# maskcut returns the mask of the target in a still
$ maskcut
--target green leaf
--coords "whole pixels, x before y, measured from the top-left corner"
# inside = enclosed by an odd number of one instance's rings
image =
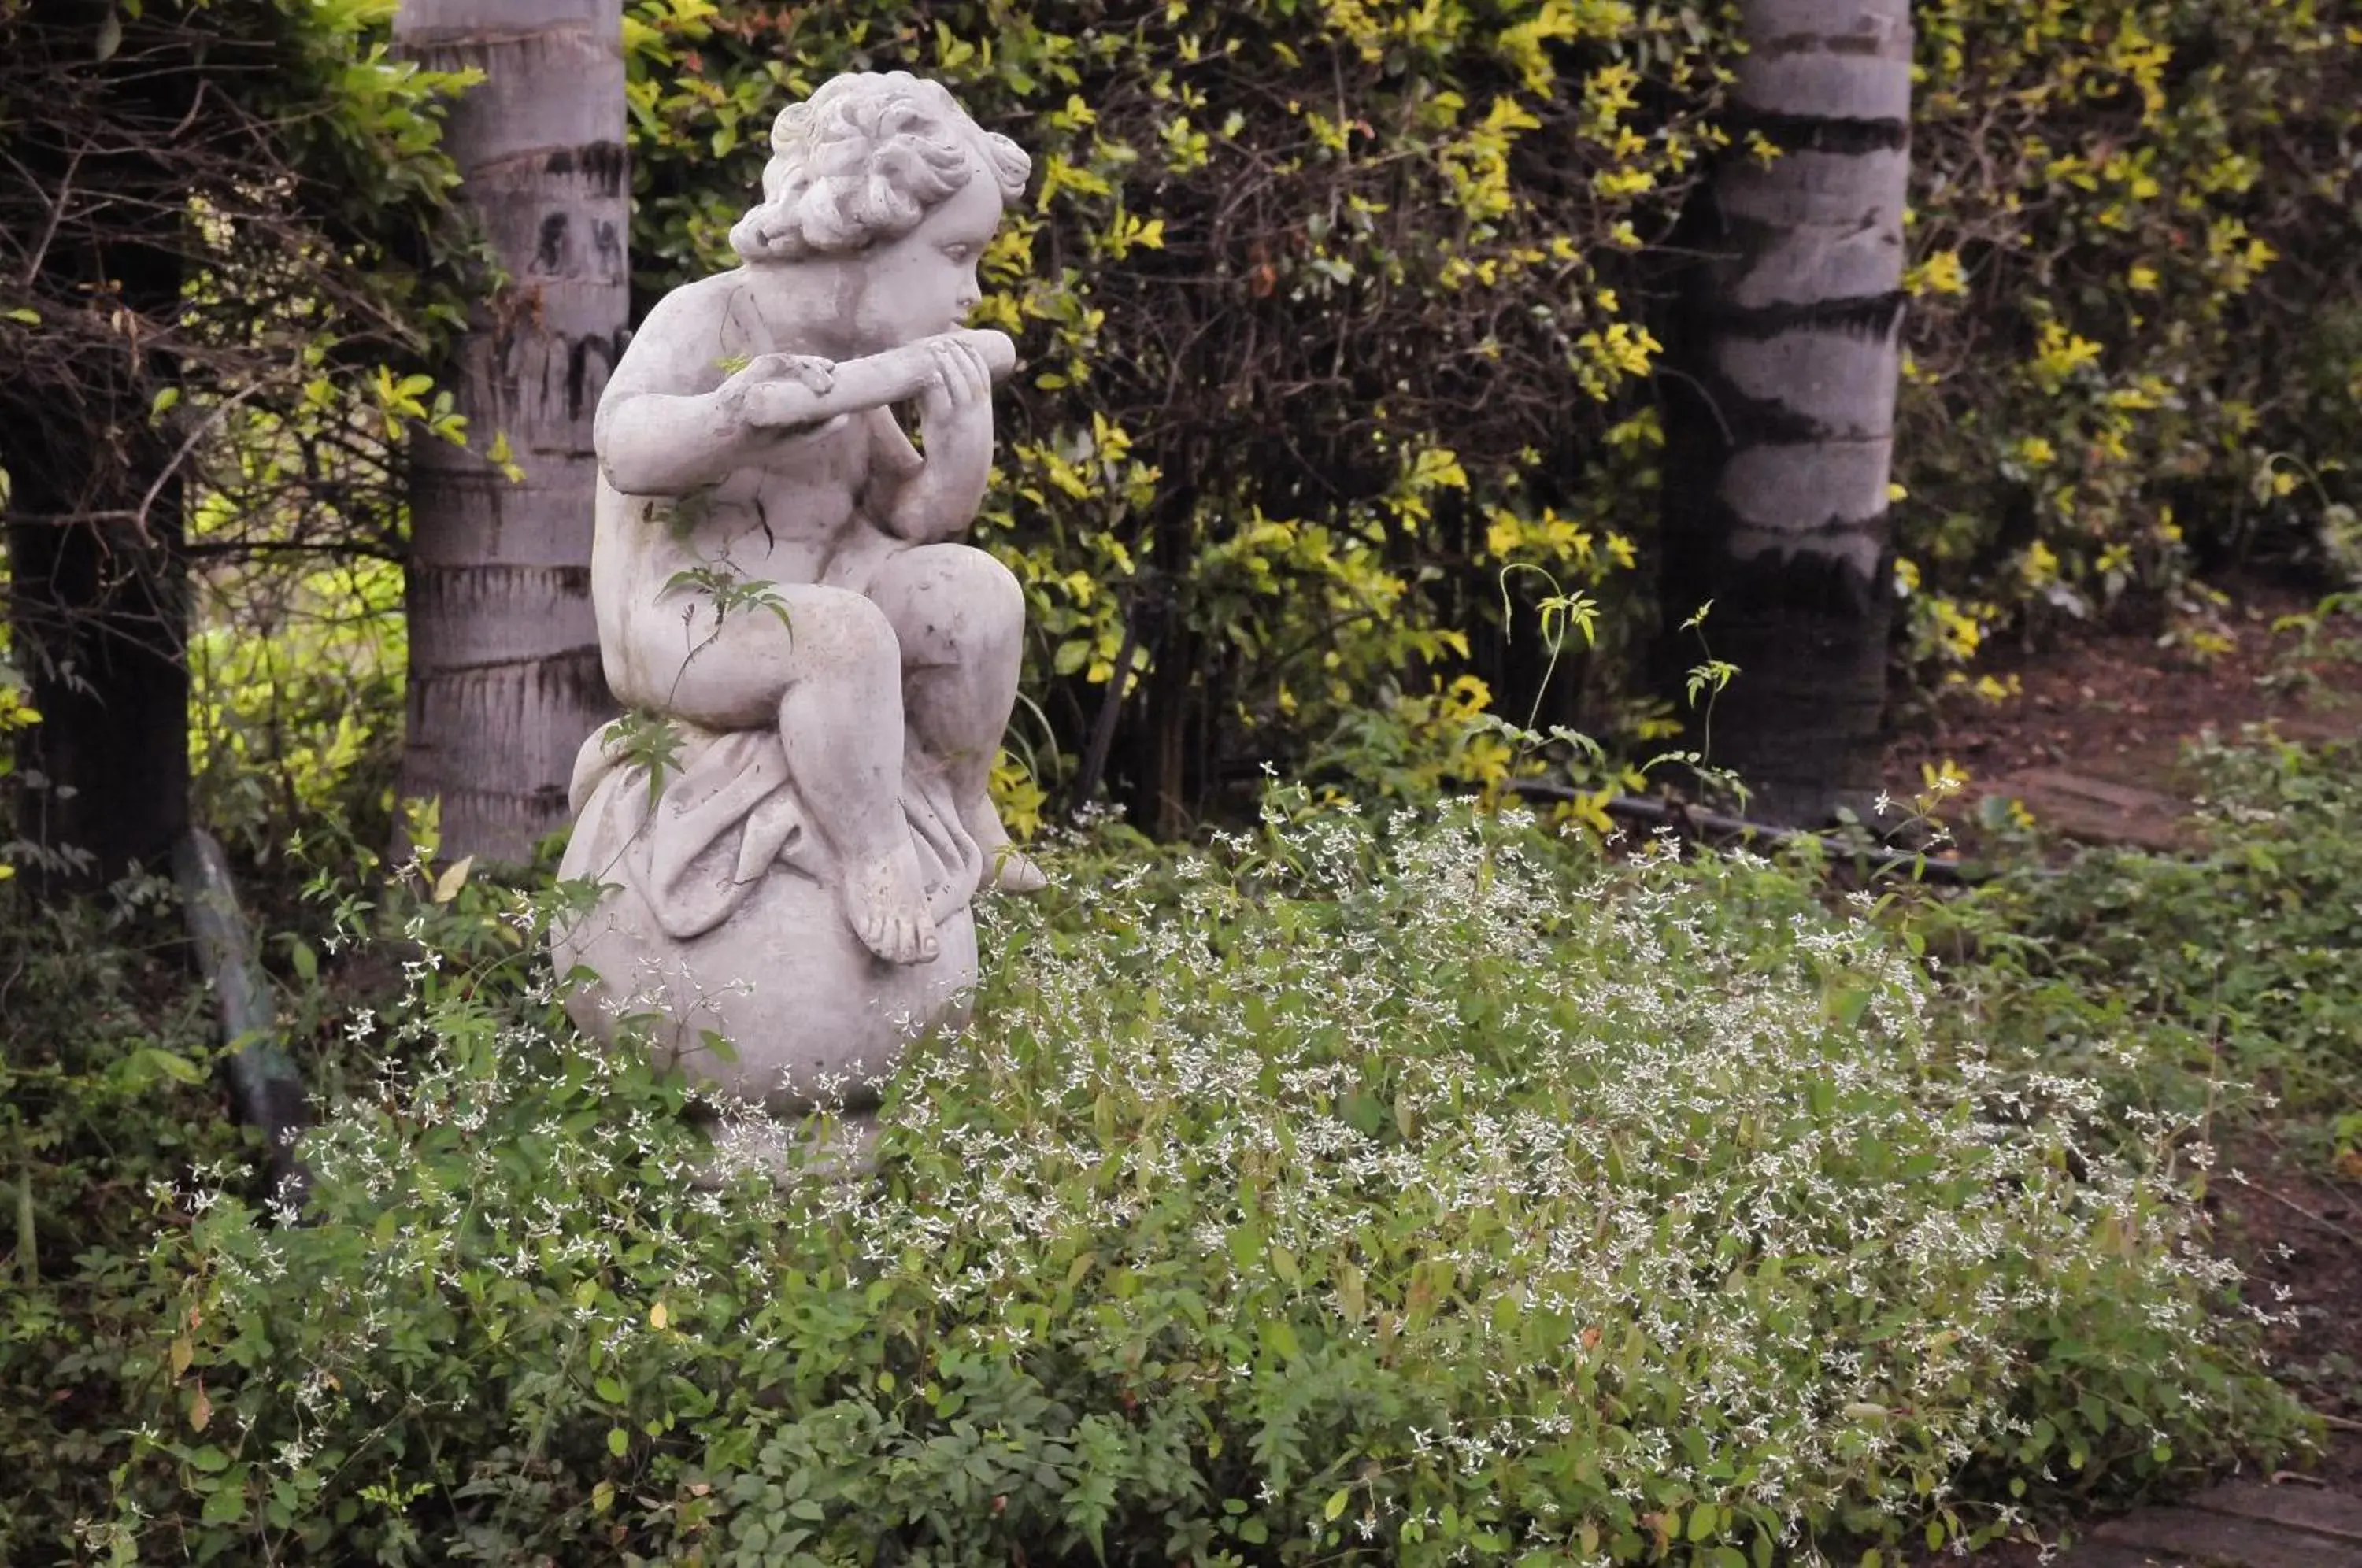
[[[613,1427],[608,1432],[606,1441],[607,1448],[613,1456],[621,1459],[627,1453],[629,1443],[628,1432],[621,1427]]]
[[[198,1065],[177,1054],[156,1047],[147,1047],[140,1050],[133,1059],[136,1065],[190,1086],[205,1082],[206,1074]]]
[[[200,1513],[201,1522],[210,1525],[234,1525],[244,1519],[247,1512],[247,1498],[241,1476],[236,1481],[226,1478],[207,1495]]]
[[[1350,1504],[1350,1492],[1348,1488],[1339,1488],[1326,1501],[1323,1511],[1324,1519],[1333,1521],[1341,1517]]]

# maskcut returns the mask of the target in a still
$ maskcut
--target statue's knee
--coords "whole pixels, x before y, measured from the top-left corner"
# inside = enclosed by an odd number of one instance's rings
[[[1009,569],[986,553],[962,545],[943,545],[911,552],[897,562],[897,570],[879,585],[879,598],[900,636],[905,663],[914,667],[974,666],[1016,657],[1023,624],[1023,591]]]
[[[944,591],[955,607],[954,620],[976,641],[994,644],[1012,640],[1021,635],[1024,614],[1023,591],[1013,573],[994,557],[971,547],[958,546],[944,564]]]
[[[833,593],[799,602],[788,609],[788,624],[793,659],[798,673],[862,671],[890,679],[900,664],[900,651],[895,630],[882,609],[864,597],[849,593]]]

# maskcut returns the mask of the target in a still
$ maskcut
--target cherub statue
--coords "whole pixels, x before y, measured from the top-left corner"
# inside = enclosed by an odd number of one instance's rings
[[[615,369],[598,407],[593,438],[602,462],[591,581],[606,675],[617,700],[640,716],[594,735],[578,765],[573,798],[581,819],[566,871],[612,881],[616,867],[675,945],[756,914],[744,907],[778,864],[828,888],[843,924],[877,960],[925,967],[944,952],[939,929],[984,882],[1020,891],[1042,885],[1042,873],[1012,846],[986,788],[1016,695],[1023,609],[1021,588],[1003,565],[957,539],[974,521],[992,466],[992,382],[1015,366],[1009,338],[961,326],[978,299],[977,263],[1031,164],[1012,141],[980,128],[940,84],[898,73],[841,75],[778,116],[760,202],[731,233],[742,266],[676,289],[657,305]],[[891,405],[916,401],[920,447],[906,435]],[[655,719],[664,726],[653,756],[631,743]],[[597,958],[587,937],[560,954]],[[805,913],[760,917],[808,928]]]

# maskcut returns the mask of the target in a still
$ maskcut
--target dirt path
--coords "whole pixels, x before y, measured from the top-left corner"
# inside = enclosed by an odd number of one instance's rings
[[[1988,796],[2020,800],[2039,823],[2069,838],[2167,848],[2182,842],[2177,821],[2189,803],[2177,764],[2184,744],[2208,729],[2232,739],[2244,724],[2268,720],[2287,739],[2317,740],[2362,736],[2362,618],[2334,618],[2310,637],[2288,621],[2314,610],[2315,599],[2287,590],[2248,584],[2204,631],[2220,639],[2219,652],[2201,652],[2185,640],[2162,647],[2156,636],[2119,633],[2063,635],[2043,649],[2006,648],[1981,670],[2018,686],[2020,695],[1992,704],[1964,691],[1948,695],[1931,712],[1905,721],[1887,759],[1888,788],[1900,800],[1922,789],[1924,769],[1950,762],[1970,778],[1959,804],[1945,814],[1972,817],[1975,802]]]

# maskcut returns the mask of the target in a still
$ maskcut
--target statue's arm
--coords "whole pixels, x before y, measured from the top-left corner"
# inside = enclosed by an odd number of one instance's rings
[[[603,473],[615,491],[627,495],[676,497],[718,482],[744,465],[759,433],[745,418],[743,389],[736,387],[752,363],[734,372],[728,360],[727,295],[691,285],[665,296],[635,335],[601,398],[592,436]]]
[[[939,361],[926,340],[835,364],[805,356],[766,353],[734,368],[722,351],[726,303],[717,293],[696,297],[693,285],[666,296],[633,339],[605,392],[594,425],[594,444],[609,482],[620,493],[646,496],[681,495],[721,481],[759,458],[776,437],[909,399],[936,381]],[[1014,346],[1005,335],[990,330],[961,330],[983,359],[1005,371],[1015,363]]]
[[[903,521],[907,497],[926,466],[892,410],[881,407],[867,414],[870,434],[868,490],[864,498],[864,510],[886,532],[899,538],[911,537]]]
[[[1014,368],[1013,344],[999,333],[963,331],[912,346],[927,352],[931,370],[920,395],[920,420],[927,451],[922,460],[890,415],[872,441],[874,492],[867,508],[882,532],[919,545],[956,538],[973,524],[989,482],[993,447],[992,384]]]

